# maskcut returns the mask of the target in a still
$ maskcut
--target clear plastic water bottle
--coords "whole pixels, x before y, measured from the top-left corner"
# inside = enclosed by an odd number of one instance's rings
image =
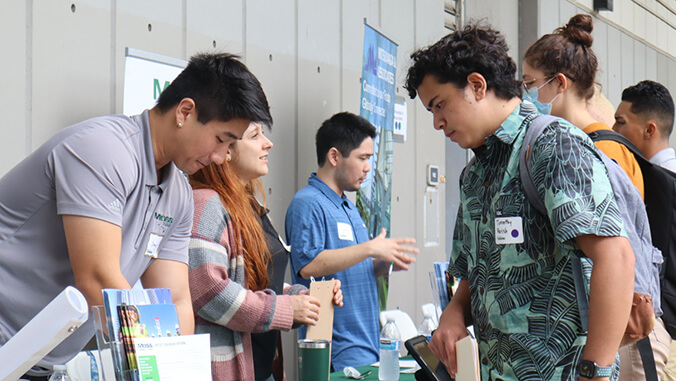
[[[380,381],[398,381],[400,376],[399,355],[401,343],[401,337],[398,329],[394,321],[394,317],[389,316],[386,323],[381,332],[380,339],[380,360],[378,376]]]
[[[54,373],[50,376],[49,381],[71,381],[71,379],[68,375],[67,373],[66,366],[64,365],[54,365],[53,367]]]
[[[420,325],[418,329],[418,334],[426,337],[428,341],[431,339],[432,333],[437,327],[431,314],[425,312],[424,318]]]

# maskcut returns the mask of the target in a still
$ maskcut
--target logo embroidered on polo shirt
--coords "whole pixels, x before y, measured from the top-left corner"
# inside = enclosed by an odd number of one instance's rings
[[[159,213],[154,213],[154,218],[162,224],[164,228],[169,228],[173,222],[173,217],[170,216],[166,216]]]
[[[122,205],[119,200],[116,199],[112,201],[108,206],[111,210],[118,211],[118,212],[121,211],[122,207]]]

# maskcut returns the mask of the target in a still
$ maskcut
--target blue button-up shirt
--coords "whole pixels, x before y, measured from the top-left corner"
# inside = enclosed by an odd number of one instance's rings
[[[291,247],[290,259],[293,282],[309,286],[309,281],[299,276],[299,271],[313,260],[320,253],[326,250],[339,249],[367,242],[370,238],[366,227],[355,205],[344,194],[340,196],[318,177],[313,173],[309,179],[308,184],[295,195],[287,211],[285,223],[286,237]],[[379,331],[378,310],[378,300],[373,261],[370,257],[363,261],[343,271],[326,276],[326,279],[338,278],[341,282],[345,306],[336,308],[334,312],[332,355],[332,366],[338,371],[347,366],[359,366],[378,362]]]

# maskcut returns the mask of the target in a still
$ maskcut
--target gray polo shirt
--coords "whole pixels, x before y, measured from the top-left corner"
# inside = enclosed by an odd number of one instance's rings
[[[62,215],[79,215],[103,220],[120,226],[122,231],[120,266],[123,276],[133,285],[148,267],[152,259],[146,252],[156,253],[159,258],[187,263],[189,238],[193,215],[192,192],[184,174],[171,163],[162,169],[162,182],[158,184],[147,110],[141,115],[130,117],[119,115],[94,118],[63,129],[0,179],[0,347],[67,286],[75,284],[64,235]],[[45,366],[63,363],[75,355],[93,335],[93,327],[90,320],[38,364]]]

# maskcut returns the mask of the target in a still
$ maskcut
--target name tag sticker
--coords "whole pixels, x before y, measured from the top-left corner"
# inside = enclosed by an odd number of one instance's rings
[[[495,219],[495,234],[496,244],[520,244],[524,242],[523,234],[522,219],[521,217],[500,217]]]
[[[145,253],[144,255],[148,257],[155,258],[159,257],[158,256],[158,248],[161,241],[163,237],[164,236],[153,232],[150,235]]]
[[[338,236],[340,240],[343,240],[354,241],[354,238],[352,229],[350,225],[346,223],[344,223],[338,222],[337,224]]]

